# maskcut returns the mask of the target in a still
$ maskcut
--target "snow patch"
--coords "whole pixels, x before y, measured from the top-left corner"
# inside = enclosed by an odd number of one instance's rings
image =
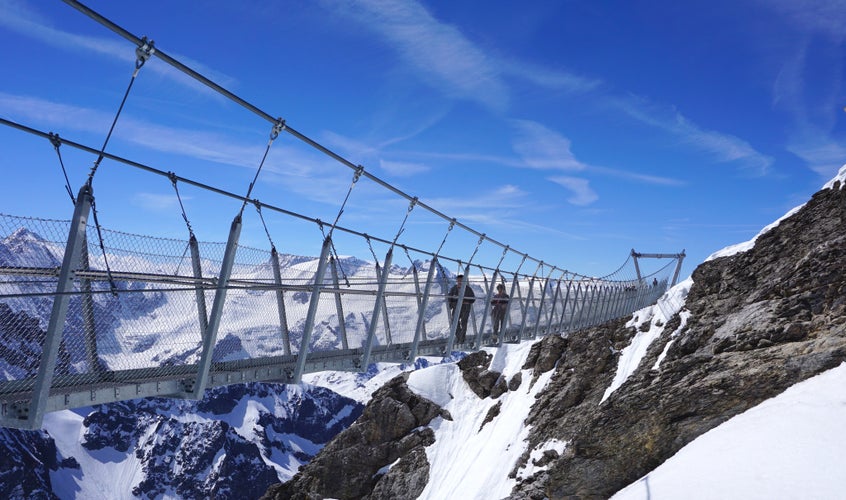
[[[695,439],[653,471],[614,495],[613,500],[640,500],[649,498],[722,499],[773,499],[777,498],[828,499],[843,498],[846,487],[846,475],[841,471],[846,455],[846,367],[845,363],[791,387],[781,394],[763,402]]]
[[[629,328],[636,328],[637,332],[629,345],[622,350],[618,363],[614,379],[605,392],[600,403],[605,401],[614,391],[620,387],[637,368],[652,342],[662,334],[668,320],[682,308],[693,282],[692,278],[688,278],[673,287],[662,296],[655,305],[649,306],[634,313],[632,318],[625,326]],[[641,328],[646,322],[650,322],[648,330],[642,332]]]
[[[534,464],[544,457],[545,452],[550,451],[555,451],[560,458],[566,448],[567,442],[553,439],[532,450],[527,464],[519,469],[516,476],[521,480],[530,477],[536,473],[544,471],[548,469],[548,465],[539,466]]]

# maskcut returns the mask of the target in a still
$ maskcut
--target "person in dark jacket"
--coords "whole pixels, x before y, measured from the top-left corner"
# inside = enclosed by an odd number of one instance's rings
[[[472,305],[475,300],[475,295],[469,283],[465,288],[462,306],[458,308],[459,318],[455,336],[455,341],[459,344],[463,344],[465,340],[467,324]],[[456,278],[456,284],[449,290],[448,297],[448,306],[450,314],[450,318],[454,318],[455,311],[463,281],[464,275],[458,275]]]
[[[496,286],[497,293],[492,296],[491,303],[491,311],[493,335],[493,342],[497,344],[499,334],[503,331],[507,308],[508,306],[509,296],[505,291],[505,285],[501,283]]]

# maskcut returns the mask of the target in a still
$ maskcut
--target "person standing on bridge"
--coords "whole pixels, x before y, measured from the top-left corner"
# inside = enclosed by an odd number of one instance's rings
[[[497,343],[500,332],[504,332],[504,322],[509,300],[509,295],[505,292],[506,286],[501,283],[496,286],[497,293],[492,296],[491,303],[491,312],[493,335],[493,342]]]
[[[455,339],[458,344],[463,344],[465,341],[467,324],[472,305],[475,300],[475,295],[469,283],[465,288],[462,306],[458,308],[459,318],[455,335]],[[464,276],[459,274],[456,278],[456,283],[450,290],[448,294],[448,306],[451,318],[453,318],[462,286]]]

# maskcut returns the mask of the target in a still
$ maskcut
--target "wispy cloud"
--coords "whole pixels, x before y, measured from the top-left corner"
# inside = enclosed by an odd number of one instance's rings
[[[127,41],[110,38],[77,35],[54,27],[45,19],[27,6],[12,0],[0,0],[0,25],[25,36],[66,51],[76,51],[81,50],[101,55],[117,61],[132,63],[136,60],[135,51]],[[145,71],[152,71],[180,84],[210,95],[217,95],[214,91],[194,80],[167,64],[145,64]],[[186,57],[174,54],[169,54],[191,68],[215,81],[222,86],[227,87],[234,85],[235,79],[212,69],[198,62]],[[68,15],[76,14],[69,8]]]
[[[521,79],[541,87],[572,92],[587,92],[601,85],[602,81],[561,70],[548,68],[528,62],[499,57],[470,40],[456,27],[439,21],[423,6],[416,1],[384,0],[361,0],[352,4],[335,0],[324,0],[324,4],[335,14],[342,15],[381,35],[423,79],[449,96],[474,101],[496,111],[505,111],[509,106],[511,90],[505,78]]]
[[[809,43],[807,40],[801,43],[797,43],[793,53],[782,58],[783,62],[781,69],[773,85],[773,105],[788,114],[792,121],[786,148],[807,163],[808,168],[827,179],[833,177],[846,159],[846,149],[843,145],[843,137],[835,137],[833,131],[843,112],[842,89],[843,79],[839,77],[843,70],[842,53],[839,41],[832,44],[829,50],[822,50],[818,47],[814,52],[812,59],[816,61],[826,60],[826,72],[831,75],[824,86],[819,81],[815,82],[813,92],[807,91],[806,75],[813,75],[815,70],[809,63]],[[816,26],[816,31],[827,32],[828,21],[820,20],[820,24]],[[815,29],[809,23],[808,29]]]
[[[136,206],[140,207],[145,210],[156,212],[166,212],[179,208],[179,201],[175,194],[167,195],[145,192],[139,192],[134,195],[131,202]],[[182,197],[184,202],[188,201],[191,197]]]
[[[571,171],[580,171],[585,169],[586,165],[576,159],[571,150],[571,141],[565,137],[536,122],[525,120],[513,120],[512,123],[515,130],[515,134],[512,143],[514,150],[520,155],[527,166],[532,168]]]
[[[522,190],[518,186],[510,185],[504,185],[485,193],[480,193],[473,196],[464,196],[457,198],[438,198],[426,200],[427,204],[447,213],[466,211],[467,209],[480,210],[488,210],[496,208],[503,209],[525,207],[528,193]]]
[[[673,108],[657,105],[642,98],[631,97],[627,98],[608,99],[610,104],[640,122],[658,128],[678,138],[678,140],[710,155],[719,162],[736,163],[753,175],[764,175],[768,173],[773,162],[772,158],[757,151],[747,142],[735,136],[701,128]]]
[[[326,1],[327,7],[337,14],[343,14],[381,35],[422,75],[443,91],[453,96],[479,102],[488,107],[500,110],[507,108],[509,98],[506,86],[501,79],[500,71],[495,61],[471,42],[455,27],[439,22],[418,2],[390,0],[363,0],[354,3]]]
[[[551,69],[524,61],[512,60],[499,60],[503,73],[509,76],[526,80],[540,87],[557,90],[561,90],[574,93],[580,93],[592,91],[602,87],[604,82],[599,79],[578,75],[568,71]]]
[[[386,160],[380,160],[380,168],[389,174],[398,177],[408,177],[427,172],[431,169],[427,165],[419,163],[401,162],[388,161]]]
[[[554,176],[547,178],[551,181],[562,186],[570,191],[573,194],[566,200],[571,204],[579,206],[586,206],[598,200],[598,196],[589,185],[589,181],[586,179],[567,176]]]
[[[427,199],[425,203],[439,210],[454,216],[463,223],[496,227],[554,234],[572,239],[584,239],[581,236],[565,232],[549,226],[528,222],[520,217],[545,209],[530,198],[529,193],[514,185],[504,185],[487,192],[483,192],[473,196],[466,196],[458,198],[443,198]]]
[[[787,22],[804,32],[826,36],[835,42],[840,43],[846,39],[846,8],[841,0],[759,0],[763,6],[774,9],[782,14]]]
[[[827,179],[835,176],[841,167],[846,161],[846,145],[841,141],[837,141],[831,138],[821,130],[816,136],[812,131],[811,127],[800,134],[792,137],[787,148],[806,162],[808,167],[822,177]]]
[[[671,186],[680,186],[685,184],[682,180],[588,164],[577,159],[571,149],[571,141],[567,138],[555,131],[550,129],[539,123],[526,120],[513,120],[512,124],[515,130],[513,142],[513,148],[522,158],[522,164],[516,164],[510,161],[510,166],[520,166],[546,170],[557,170],[567,172],[582,172],[586,174],[598,174],[647,184]],[[561,185],[573,189],[574,182],[568,180],[564,183],[556,182]],[[588,197],[576,197],[581,200],[588,200]]]

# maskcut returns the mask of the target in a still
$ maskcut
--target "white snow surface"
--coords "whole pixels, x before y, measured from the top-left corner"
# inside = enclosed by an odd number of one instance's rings
[[[658,300],[656,304],[642,309],[634,313],[631,320],[626,324],[627,328],[636,328],[637,332],[629,345],[622,350],[615,375],[611,385],[606,390],[601,401],[605,401],[614,391],[620,387],[637,368],[652,342],[657,339],[664,330],[664,326],[669,319],[682,308],[688,292],[693,283],[692,279],[688,278],[670,289]],[[642,325],[649,323],[649,328],[645,331],[641,331]]]
[[[419,498],[435,500],[450,499],[493,499],[507,497],[517,480],[507,477],[519,458],[526,450],[526,439],[530,430],[524,423],[536,396],[547,384],[553,371],[543,374],[533,384],[531,370],[521,370],[531,347],[531,342],[515,345],[504,344],[500,349],[485,349],[494,355],[490,369],[501,372],[507,381],[522,371],[522,383],[516,391],[508,391],[497,400],[478,398],[465,382],[456,364],[444,364],[412,372],[408,381],[409,387],[420,395],[443,406],[452,416],[452,421],[437,417],[430,425],[435,432],[435,443],[425,449],[430,464],[429,481]],[[501,404],[499,415],[487,423],[483,424],[491,408]],[[563,443],[545,443],[543,449],[557,449],[563,452]],[[537,471],[531,469],[518,471],[518,477],[526,477]]]
[[[837,367],[793,386],[781,394],[752,408],[697,438],[653,471],[613,496],[613,500],[714,499],[762,500],[781,499],[846,499],[846,475],[843,468],[846,450],[846,363]]]

